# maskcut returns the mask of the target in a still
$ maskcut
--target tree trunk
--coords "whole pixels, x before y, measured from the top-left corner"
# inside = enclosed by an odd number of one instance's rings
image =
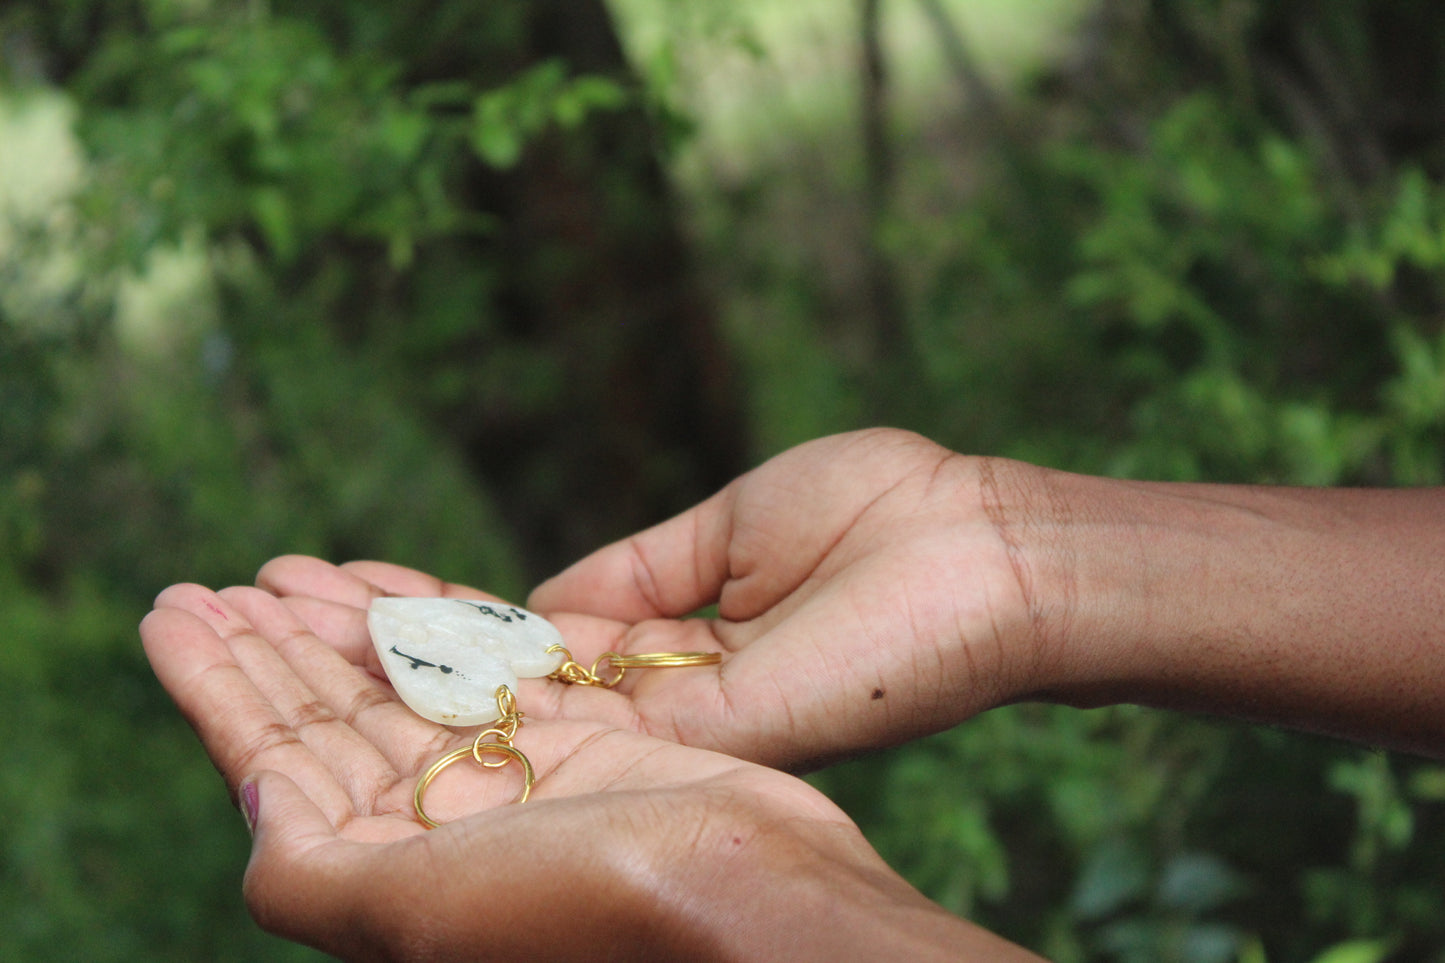
[[[745,468],[746,435],[735,379],[715,316],[690,262],[674,199],[658,158],[655,135],[643,110],[635,106],[619,112],[594,115],[580,132],[540,140],[513,171],[501,174],[478,167],[472,178],[478,206],[501,219],[501,233],[486,253],[503,264],[502,306],[508,335],[554,357],[561,374],[560,396],[543,411],[457,410],[447,414],[447,429],[460,437],[472,463],[497,495],[534,575],[544,575],[597,546],[659,520],[705,497]],[[634,85],[622,48],[603,0],[537,0],[526,5],[516,69],[557,56],[578,73],[607,75]],[[458,77],[490,65],[452,63]],[[505,463],[495,457],[500,445],[511,453]]]

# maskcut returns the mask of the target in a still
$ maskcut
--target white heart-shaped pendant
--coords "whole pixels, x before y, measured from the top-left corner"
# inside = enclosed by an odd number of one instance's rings
[[[532,612],[500,603],[444,598],[380,598],[373,601],[368,612],[368,625],[375,649],[399,697],[416,713],[431,721],[450,726],[474,726],[496,721],[500,716],[496,695],[498,687],[506,685],[515,693],[518,678],[547,677],[564,663],[563,637],[551,623]]]

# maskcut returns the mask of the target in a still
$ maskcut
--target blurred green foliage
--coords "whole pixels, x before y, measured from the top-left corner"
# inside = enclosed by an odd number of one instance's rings
[[[244,918],[237,886],[247,847],[240,821],[143,662],[133,631],[152,594],[171,581],[242,582],[280,552],[385,557],[514,596],[576,549],[685,505],[702,483],[803,439],[880,420],[915,428],[951,446],[1118,476],[1304,484],[1439,484],[1445,480],[1445,150],[1445,77],[1432,54],[1445,39],[1445,18],[1427,3],[1306,5],[1275,0],[1105,0],[1084,17],[1064,48],[1016,77],[949,75],[887,120],[897,155],[892,181],[869,180],[851,111],[810,96],[803,124],[748,100],[762,127],[721,140],[709,132],[701,64],[793,65],[765,10],[730,4],[617,3],[635,76],[595,4],[140,2],[10,3],[0,15],[0,523],[0,808],[0,956],[22,959],[305,959],[314,955],[260,935]],[[887,858],[930,896],[1064,962],[1445,960],[1445,767],[1295,734],[1123,707],[1088,712],[1026,704],[814,777],[859,820]],[[730,394],[746,421],[747,456],[734,456],[726,411],[675,424],[646,421],[683,392],[661,372],[675,361]],[[592,301],[640,269],[610,252],[658,217],[678,222],[646,256],[642,301]],[[888,273],[901,295],[903,341],[882,338],[859,283],[864,263]],[[622,473],[599,470],[585,507],[567,472],[600,465],[577,406],[599,409]],[[623,304],[674,304],[697,267],[712,305],[643,322]],[[16,146],[49,129],[45,162]],[[688,237],[694,257],[652,257]]]

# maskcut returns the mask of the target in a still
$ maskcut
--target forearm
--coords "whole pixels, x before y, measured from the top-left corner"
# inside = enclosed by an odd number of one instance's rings
[[[1445,492],[1437,490],[1326,490],[1120,482],[1046,472],[1035,483],[1049,490],[1045,510],[1019,514],[1031,565],[1037,568],[1036,606],[1044,607],[1053,656],[1039,693],[1080,705],[1126,702],[1212,712],[1309,729],[1433,755],[1445,755],[1445,704],[1438,687],[1445,678]]]

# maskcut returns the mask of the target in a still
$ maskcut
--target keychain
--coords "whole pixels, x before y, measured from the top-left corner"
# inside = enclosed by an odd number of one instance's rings
[[[690,667],[719,664],[720,652],[622,654],[607,651],[588,667],[575,662],[554,625],[533,612],[500,603],[461,599],[388,597],[373,600],[367,617],[374,648],[398,695],[408,707],[430,721],[449,726],[490,725],[476,736],[471,746],[463,746],[444,755],[425,772],[417,784],[413,801],[417,819],[431,829],[440,825],[424,812],[423,797],[434,780],[449,766],[468,757],[483,767],[498,768],[515,761],[523,769],[524,787],[516,802],[526,802],[536,779],[534,769],[525,755],[511,744],[524,715],[516,706],[515,690],[519,678],[550,678],[563,683],[613,688],[629,669]]]

